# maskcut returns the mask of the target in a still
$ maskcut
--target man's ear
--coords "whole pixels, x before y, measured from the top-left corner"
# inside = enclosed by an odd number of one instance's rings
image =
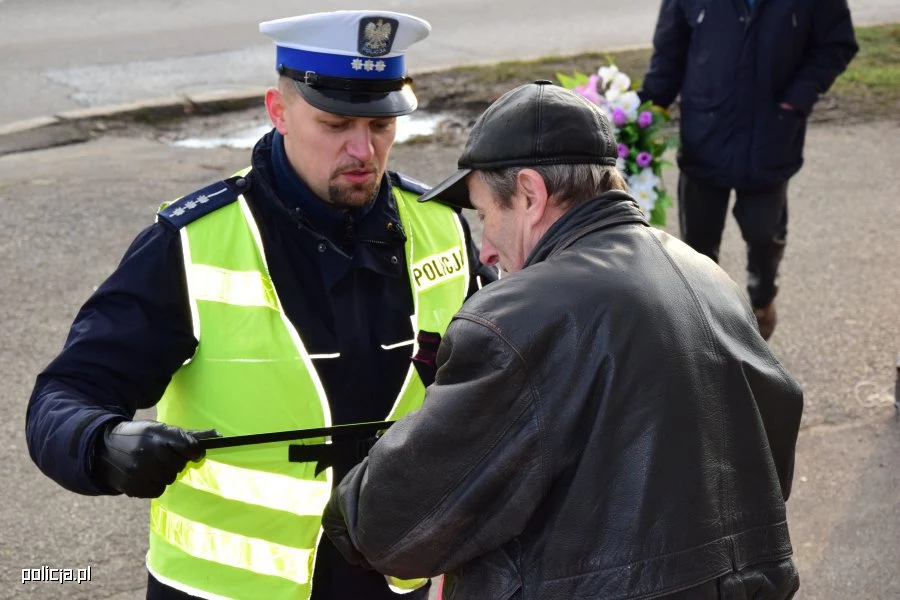
[[[283,135],[287,133],[287,127],[284,114],[286,109],[286,101],[285,94],[280,90],[274,87],[267,89],[265,97],[265,104],[271,122],[278,132]]]
[[[549,199],[546,184],[541,175],[536,171],[532,169],[521,169],[517,175],[517,186],[526,203],[526,209],[530,215],[529,220],[535,223],[540,222],[543,217],[548,205]]]

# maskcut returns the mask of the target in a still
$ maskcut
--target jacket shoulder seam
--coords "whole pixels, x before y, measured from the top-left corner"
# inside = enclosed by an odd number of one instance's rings
[[[544,492],[549,493],[551,486],[549,477],[550,469],[547,456],[548,445],[545,440],[546,434],[540,394],[532,378],[528,363],[522,353],[512,341],[507,338],[497,324],[490,320],[473,313],[459,311],[453,319],[463,319],[480,325],[488,329],[513,351],[522,365],[528,382],[528,386],[534,399],[534,403],[537,419],[537,423],[540,435],[540,453],[544,483]]]
[[[512,425],[520,419],[527,409],[527,405],[508,422],[506,427],[483,455],[479,456],[473,465],[447,486],[445,490],[432,507],[412,524],[408,529],[400,534],[397,539],[370,558],[370,562],[376,562],[402,545],[408,535],[422,524],[439,512],[440,507],[449,494],[458,488],[458,482],[470,474],[475,465],[481,464],[485,456],[493,450]],[[523,356],[502,334],[496,324],[471,313],[458,313],[453,318],[469,321],[486,328],[496,335],[501,341],[512,349],[522,366],[527,366]],[[549,477],[545,457],[544,429],[538,402],[532,401],[537,413],[540,445],[540,451],[545,491],[549,488]],[[538,394],[528,370],[524,371],[528,382],[527,386],[532,398],[537,399]]]

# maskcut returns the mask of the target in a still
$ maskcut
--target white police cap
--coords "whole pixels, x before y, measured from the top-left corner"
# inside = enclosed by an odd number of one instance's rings
[[[259,25],[260,32],[272,38],[276,45],[276,68],[279,73],[294,80],[299,91],[309,104],[324,111],[349,116],[381,117],[406,115],[414,111],[417,105],[406,70],[405,53],[409,46],[427,37],[431,28],[428,22],[407,14],[385,11],[363,11],[355,10],[310,14],[264,22]]]

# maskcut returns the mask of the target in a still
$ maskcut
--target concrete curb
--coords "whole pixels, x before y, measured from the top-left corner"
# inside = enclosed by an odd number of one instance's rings
[[[180,97],[166,97],[130,103],[93,107],[62,112],[53,116],[31,119],[0,126],[0,155],[29,151],[89,140],[98,129],[98,122],[123,119],[147,121],[197,114],[210,114],[242,109],[261,104],[267,87],[243,87],[235,89],[209,90],[188,93]],[[429,74],[440,74],[463,68],[477,68],[509,62],[528,62],[543,59],[549,56],[527,56],[503,61],[489,60],[435,68],[414,69],[410,74],[414,77]],[[596,52],[619,52],[646,49],[647,45],[626,45]]]
[[[266,87],[220,90],[208,90],[179,97],[159,98],[136,102],[65,111],[52,116],[31,119],[0,126],[0,155],[29,151],[90,140],[98,122],[113,120],[153,120],[171,118],[200,113],[209,114],[242,109],[261,104]]]
[[[149,121],[201,113],[208,114],[244,109],[262,103],[266,87],[244,87],[236,89],[209,90],[186,94],[181,97],[166,97],[130,103],[93,107],[62,112],[50,117],[36,118],[0,126],[0,155],[29,151],[89,140],[96,130],[98,122],[123,119]],[[459,65],[452,65],[436,68],[414,69],[410,74],[414,77],[429,74],[440,74],[463,68],[476,68],[499,64],[507,61],[486,60]],[[617,52],[646,49],[646,45],[630,45],[605,50],[601,52]],[[516,62],[526,62],[539,60],[547,56],[528,56],[508,60]]]

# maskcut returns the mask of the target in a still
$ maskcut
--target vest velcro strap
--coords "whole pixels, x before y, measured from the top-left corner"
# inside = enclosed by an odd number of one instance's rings
[[[167,542],[194,557],[263,575],[279,577],[304,585],[310,582],[309,564],[312,550],[293,548],[256,538],[252,538],[215,528],[183,517],[162,507],[155,502],[151,504],[150,519],[150,528]]]
[[[288,456],[289,462],[316,462],[315,474],[317,475],[327,468],[340,464],[357,464],[368,455],[368,452],[377,441],[377,437],[373,437],[358,439],[347,439],[337,440],[329,444],[290,445]]]

